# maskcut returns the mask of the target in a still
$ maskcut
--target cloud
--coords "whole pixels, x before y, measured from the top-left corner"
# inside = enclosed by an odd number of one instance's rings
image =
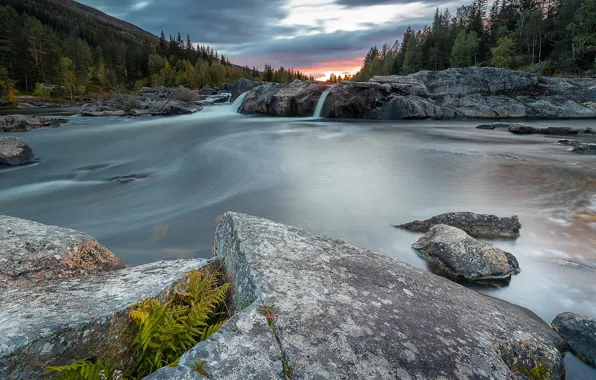
[[[461,4],[463,0],[440,4],[429,3],[424,0],[229,0],[224,2],[208,0],[79,0],[107,13],[133,23],[157,35],[163,30],[167,35],[189,34],[194,42],[208,45],[222,52],[235,63],[261,68],[265,63],[278,66],[299,68],[309,73],[323,75],[331,71],[342,72],[359,67],[355,64],[374,45],[391,44],[397,39],[401,39],[404,30],[410,23],[415,29],[431,22],[436,5],[442,9],[449,4],[454,15],[456,6]]]

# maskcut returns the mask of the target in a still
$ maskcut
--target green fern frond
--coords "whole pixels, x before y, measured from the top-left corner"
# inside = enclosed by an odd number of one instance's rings
[[[103,372],[105,379],[111,380],[115,370],[115,367],[107,361],[101,359],[95,362],[84,360],[78,361],[66,366],[50,366],[45,370],[49,373],[60,373],[57,377],[58,380],[102,380],[101,373]]]

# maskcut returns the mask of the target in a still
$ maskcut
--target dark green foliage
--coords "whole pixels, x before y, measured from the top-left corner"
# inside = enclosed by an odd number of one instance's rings
[[[544,75],[562,74],[567,75],[581,75],[584,71],[596,69],[596,0],[495,0],[488,11],[486,0],[474,0],[472,4],[459,7],[454,16],[447,10],[442,12],[437,9],[431,26],[415,31],[410,27],[404,32],[401,44],[397,40],[392,47],[372,48],[365,57],[360,71],[354,76],[355,80],[365,81],[376,75],[408,74],[422,70],[442,70],[450,67],[481,66],[495,66],[516,69],[530,69]]]

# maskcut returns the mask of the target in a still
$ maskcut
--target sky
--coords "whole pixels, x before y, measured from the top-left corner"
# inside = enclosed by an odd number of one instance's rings
[[[472,1],[418,0],[190,0],[78,0],[83,3],[96,8],[115,17],[128,21],[156,35],[164,31],[166,35],[189,34],[193,42],[208,45],[222,53],[236,64],[260,68],[267,64],[277,67],[295,68],[318,79],[325,79],[332,73],[343,75],[353,73],[358,70],[367,51],[374,45],[392,44],[403,35],[404,30],[410,25],[416,30],[432,22],[436,7],[442,9],[449,8],[453,15],[457,7]]]

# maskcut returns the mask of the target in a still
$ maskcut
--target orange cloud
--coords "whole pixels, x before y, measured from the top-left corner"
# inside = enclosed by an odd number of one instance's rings
[[[343,76],[346,74],[354,74],[360,69],[363,57],[354,57],[345,59],[324,61],[312,66],[299,68],[298,70],[307,75],[314,75],[316,80],[326,81],[332,73]]]

